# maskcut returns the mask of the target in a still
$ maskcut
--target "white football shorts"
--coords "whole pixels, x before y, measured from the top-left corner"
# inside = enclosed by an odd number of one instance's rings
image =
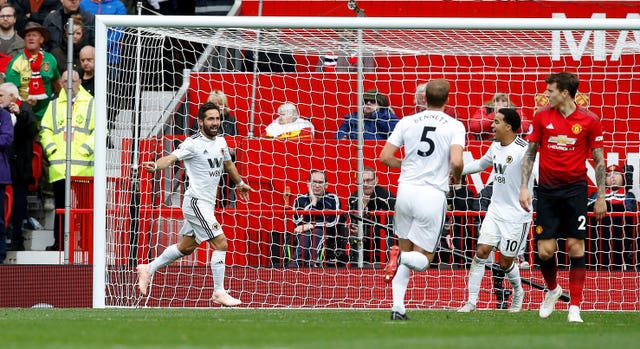
[[[214,205],[207,201],[187,196],[185,196],[183,201],[182,208],[183,214],[185,219],[184,224],[179,233],[181,235],[194,236],[197,243],[210,240],[219,235],[223,234],[222,228],[214,216]]]
[[[531,221],[525,222],[512,222],[496,219],[495,215],[490,210],[486,215],[481,225],[478,241],[478,244],[484,244],[497,247],[503,255],[514,258],[523,253],[531,225]]]
[[[394,232],[400,238],[409,240],[416,245],[429,252],[434,252],[437,246],[441,236],[446,212],[446,194],[441,190],[430,186],[422,185],[405,184],[399,184],[395,212],[395,223]]]

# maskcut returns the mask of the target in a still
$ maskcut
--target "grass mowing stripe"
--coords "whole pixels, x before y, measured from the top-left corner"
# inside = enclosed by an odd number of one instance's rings
[[[0,341],[2,348],[318,348],[326,349],[357,348],[371,349],[388,347],[408,349],[412,347],[445,348],[493,348],[503,346],[510,348],[572,348],[635,347],[640,341],[640,316],[635,312],[583,312],[584,324],[571,324],[566,321],[566,311],[558,311],[546,320],[539,319],[536,311],[529,311],[513,314],[503,311],[479,311],[467,314],[459,314],[454,311],[408,310],[412,320],[405,322],[390,321],[387,310],[310,310],[266,309],[0,309]]]

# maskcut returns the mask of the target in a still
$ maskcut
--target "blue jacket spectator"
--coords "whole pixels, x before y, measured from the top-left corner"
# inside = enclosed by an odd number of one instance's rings
[[[377,89],[368,89],[363,96],[363,112],[364,124],[363,139],[368,140],[386,140],[393,130],[399,120],[397,116],[389,108],[389,104],[385,96],[380,93]],[[347,115],[344,121],[339,128],[336,135],[336,139],[358,139],[358,116],[356,111]]]
[[[126,7],[122,1],[118,0],[82,0],[80,4],[80,8],[85,11],[94,15],[127,15]],[[110,65],[119,64],[121,55],[120,50],[120,41],[123,36],[123,31],[108,29],[108,46],[107,50],[108,54],[108,58],[107,63]]]

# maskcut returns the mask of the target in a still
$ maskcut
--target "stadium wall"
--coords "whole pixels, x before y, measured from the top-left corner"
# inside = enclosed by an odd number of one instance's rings
[[[235,266],[227,268],[228,288],[236,291],[248,307],[347,308],[389,308],[391,304],[391,288],[383,287],[382,269],[307,269],[248,268]],[[0,277],[7,286],[0,288],[0,307],[23,308],[37,307],[80,308],[91,307],[92,282],[92,266],[57,266],[18,265],[0,267]],[[465,301],[465,280],[466,270],[441,270],[431,269],[413,276],[407,296],[407,307],[421,309],[454,309]],[[635,292],[640,286],[638,278],[623,277],[623,272],[610,272],[602,273],[587,271],[582,310],[638,310],[637,296]],[[178,266],[159,271],[156,279],[162,278],[165,285],[170,285],[177,291],[172,298],[156,301],[155,292],[163,292],[162,287],[152,288],[148,307],[219,307],[206,297],[197,297],[203,289],[212,290],[212,278],[207,273],[207,265],[193,275],[201,275],[201,279],[178,277]],[[491,291],[491,278],[484,278],[478,304],[478,308],[493,308],[495,301]],[[542,300],[543,292],[525,287],[524,309],[536,309]],[[135,288],[135,271],[119,271],[108,277],[132,282],[110,287]],[[538,283],[543,283],[539,270],[522,270],[522,276]],[[566,310],[567,304],[559,301],[557,310]],[[569,272],[561,271],[558,278],[566,280]],[[308,287],[309,282],[318,287]],[[353,278],[359,279],[354,285]]]

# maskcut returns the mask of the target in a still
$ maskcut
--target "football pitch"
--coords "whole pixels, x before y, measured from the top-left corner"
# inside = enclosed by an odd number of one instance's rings
[[[539,319],[536,311],[524,311],[515,315],[504,311],[478,311],[467,314],[459,314],[453,310],[409,310],[410,322],[389,321],[389,310],[215,309],[0,309],[0,347],[5,348],[250,348],[318,348],[326,349],[355,348],[511,348],[633,348],[640,343],[640,315],[636,312],[583,312],[584,324],[566,322],[566,311],[557,311],[545,320]]]

